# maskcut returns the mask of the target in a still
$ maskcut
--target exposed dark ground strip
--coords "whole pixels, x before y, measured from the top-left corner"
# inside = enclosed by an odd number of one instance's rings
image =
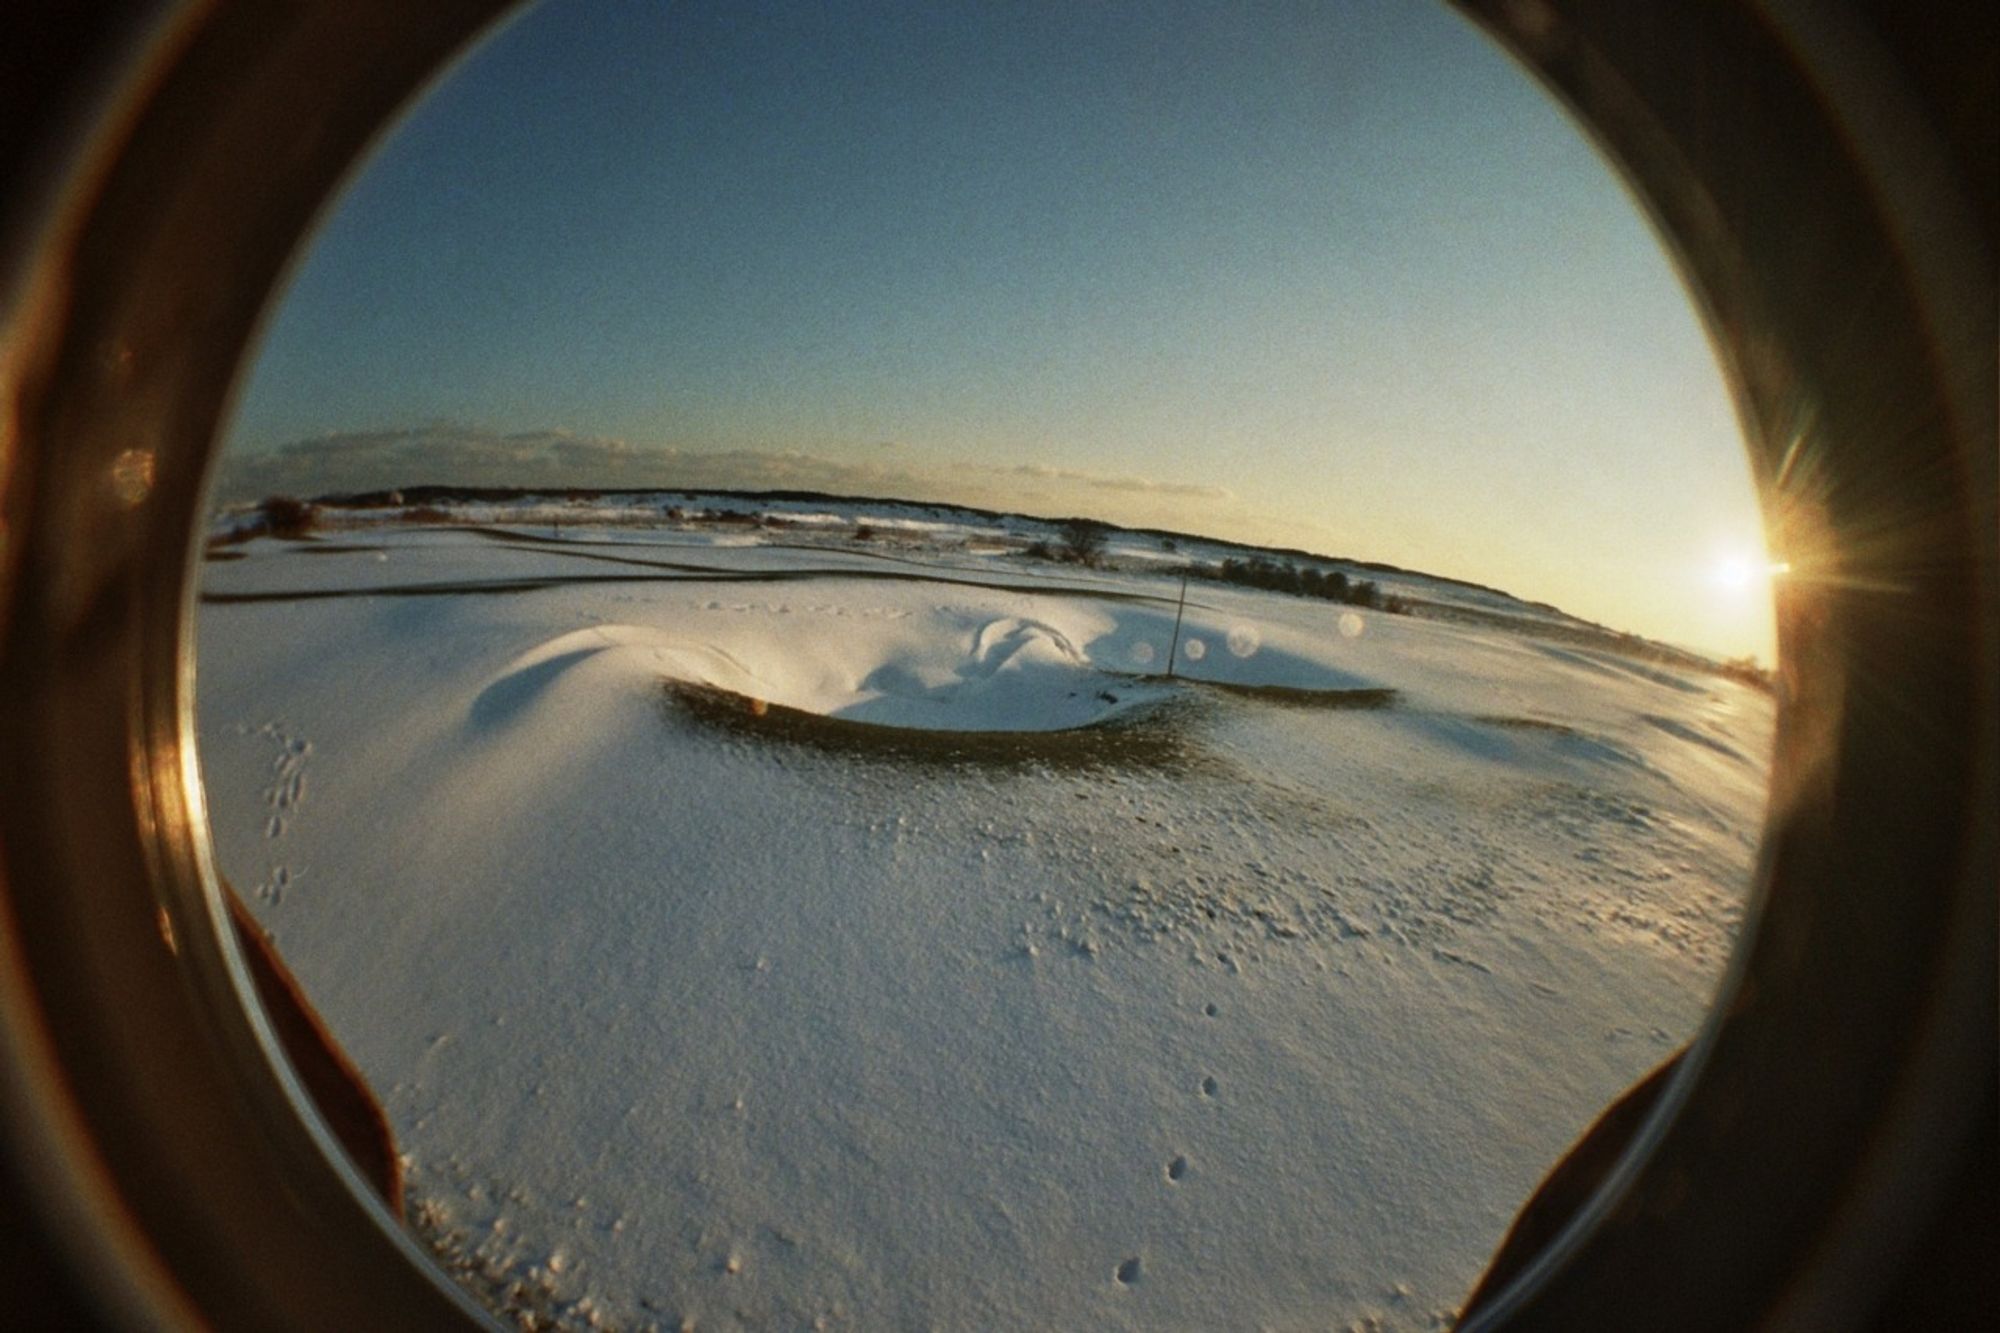
[[[593,541],[551,537],[515,531],[490,525],[470,525],[451,527],[440,525],[432,530],[469,532],[505,546],[517,539],[535,544],[538,552],[551,548],[578,558],[680,569],[709,568],[704,566],[647,560],[639,557],[598,554],[592,551],[568,549],[575,547],[612,548],[648,547],[688,550],[711,549],[696,543]],[[804,542],[760,541],[751,548],[760,551],[795,551],[821,555],[834,554],[859,557],[928,570],[943,570],[974,576],[984,574],[984,570],[860,547]]]
[[[1495,715],[1473,715],[1469,720],[1481,724],[1508,730],[1519,730],[1565,736],[1577,736],[1586,734],[1574,727],[1563,723],[1528,717]]]
[[[483,524],[429,524],[418,530],[441,532],[463,532],[503,544],[517,541],[571,552],[582,558],[589,558],[589,552],[572,548],[707,550],[716,548],[702,541],[663,541],[639,539],[614,540],[562,537]],[[819,554],[836,553],[901,564],[936,567],[935,563],[862,545],[854,546],[829,542],[777,541],[758,541],[753,545],[756,550],[804,551]],[[974,572],[963,567],[947,566],[965,572]]]
[[[1310,690],[1270,686],[1234,686],[1184,679],[1191,692],[1137,707],[1103,721],[1066,729],[1035,731],[973,731],[899,727],[825,715],[753,698],[717,687],[664,680],[661,685],[671,711],[724,734],[835,755],[894,763],[1007,769],[1082,770],[1112,768],[1141,768],[1178,774],[1201,770],[1222,773],[1231,767],[1199,742],[1194,725],[1207,713],[1196,692],[1209,691],[1278,706],[1339,710],[1373,710],[1394,707],[1398,692],[1390,689]]]
[[[533,554],[560,554],[574,559],[649,568],[656,568],[680,571],[699,571],[718,570],[716,566],[611,554],[594,551],[550,551],[535,547]],[[957,566],[888,557],[873,557],[925,570],[946,571],[975,576],[984,571]],[[755,546],[757,551],[778,550],[803,551],[821,555],[828,553],[874,555],[866,552],[849,553],[842,549],[819,546],[774,543]],[[884,571],[855,570],[858,577],[880,577]],[[731,570],[727,572],[747,574],[765,573],[780,574],[788,571]],[[530,549],[501,542],[502,549],[523,550]]]
[[[530,553],[537,555],[556,554],[570,559],[679,572],[731,572],[742,573],[755,571],[720,571],[712,565],[634,556],[620,556],[594,551],[533,549]],[[528,552],[529,548],[502,542],[502,548]]]
[[[1250,685],[1182,677],[1188,684],[1234,696],[1295,708],[1334,710],[1375,710],[1393,707],[1398,700],[1398,691],[1392,688],[1371,687],[1334,689],[1314,689],[1276,685]]]
[[[542,545],[562,547],[689,549],[714,549],[699,541],[663,541],[640,539],[609,540],[550,536],[493,525],[458,524],[430,524],[422,530],[442,532],[465,532],[502,542],[517,539]],[[925,565],[929,562],[879,549],[872,549],[865,543],[853,546],[797,541],[760,541],[755,544],[759,550],[793,550],[823,553],[831,551],[897,563]],[[879,536],[876,540],[888,545],[897,539],[892,536]]]
[[[1552,642],[1566,642],[1627,658],[1652,662],[1660,667],[1717,676],[1715,665],[1685,654],[1635,646],[1614,630],[1549,618],[1540,614],[1519,614],[1434,600],[1406,592],[1400,595],[1415,617],[1498,629]],[[827,550],[926,568],[950,568],[965,575],[979,572],[956,563],[945,566],[880,550],[799,542],[757,542],[757,550],[805,550],[823,555]],[[619,546],[643,542],[573,542],[569,539],[514,531],[488,524],[463,524],[459,526],[441,526],[437,529],[472,533],[502,542],[516,537],[535,542],[541,548],[579,544],[598,546]],[[705,568],[696,564],[676,564],[616,556],[605,556],[574,550],[577,557],[634,564],[657,564],[662,568]],[[1051,590],[1073,590],[1087,596],[1111,596],[1115,598],[1144,598],[1145,594],[1128,594],[1090,583]],[[983,580],[953,580],[935,577],[933,582],[964,582],[978,586],[991,586],[1012,592],[1023,589],[1011,584],[989,584]],[[1191,600],[1188,605],[1216,611],[1216,606]],[[855,570],[859,579],[873,575],[867,570]],[[1165,595],[1151,600],[1170,600]]]
[[[515,544],[532,545],[536,554],[559,553],[579,558],[673,569],[705,569],[709,566],[650,560],[634,556],[614,556],[576,548],[629,549],[715,550],[702,542],[675,542],[639,540],[598,540],[554,536],[493,525],[434,523],[403,526],[398,530],[471,534],[507,547]],[[942,569],[970,575],[980,574],[984,570],[927,560],[862,546],[825,543],[772,541],[755,543],[754,550],[789,551],[852,556],[927,569]],[[290,538],[303,554],[356,553],[392,549],[386,546],[326,542],[321,537]],[[209,553],[210,558],[241,558],[240,554],[225,556],[218,550]]]
[[[849,759],[929,767],[973,767],[1005,771],[1029,769],[1053,771],[1148,769],[1182,777],[1200,773],[1263,785],[1262,780],[1208,748],[1199,725],[1214,713],[1203,693],[1277,707],[1333,711],[1386,711],[1400,709],[1400,695],[1393,689],[1304,690],[1290,687],[1242,686],[1181,678],[1189,693],[1147,704],[1099,723],[1050,731],[967,731],[900,727],[820,714],[760,700],[717,687],[663,680],[669,711],[731,737]],[[1433,716],[1560,738],[1589,737],[1575,728],[1531,718],[1441,713]],[[1162,677],[1134,677],[1158,685]]]
[[[398,526],[401,531],[468,534],[503,544],[516,542],[565,550],[576,548],[703,550],[715,549],[712,544],[700,541],[669,541],[638,538],[598,539],[545,534],[522,528],[511,528],[488,524],[435,522]],[[812,550],[845,549],[792,542],[784,546]],[[781,545],[759,542],[758,550]]]
[[[682,578],[633,578],[545,575],[424,585],[406,584],[349,589],[288,592],[202,592],[201,602],[218,605],[355,596],[396,597],[527,592],[573,584],[652,581],[785,582],[832,578],[904,580],[1035,595],[1058,593],[1132,603],[1171,604],[1173,597],[1124,591],[1098,584],[1066,583],[1051,579],[1032,584],[991,582],[981,578],[864,569],[756,571],[725,569],[703,564],[617,555],[577,547],[702,549],[695,543],[663,543],[562,538],[485,524],[431,524],[419,530],[469,533],[508,548],[543,554],[559,553],[575,559],[666,571]],[[1613,632],[1405,597],[1414,617],[1495,629],[1546,642],[1565,644],[1705,675],[1720,674],[1713,665],[1636,649]],[[936,571],[938,565],[885,552],[794,542],[762,542],[755,548],[857,556]],[[296,543],[300,551],[311,554],[363,553],[387,548],[348,543],[332,544],[312,539]],[[1191,599],[1189,604],[1205,611],[1221,611],[1217,606]],[[211,550],[209,560],[241,558]],[[1608,664],[1583,663],[1601,671],[1618,669]],[[962,566],[948,566],[962,574],[974,573]]]
[[[916,557],[896,554],[889,551],[842,545],[838,546],[799,542],[775,542],[762,545],[762,549],[802,551],[824,554],[830,551],[901,565],[911,565],[923,568],[940,568],[970,574],[981,572],[972,567],[921,559]],[[995,552],[1003,556],[1021,556],[1020,552]]]
[[[966,731],[896,727],[819,714],[763,701],[714,687],[667,681],[662,689],[670,714],[724,735],[845,758],[903,766],[960,767],[1005,770],[1083,771],[1119,768],[1142,768],[1179,774],[1221,768],[1189,734],[1195,712],[1182,700],[1166,700],[1096,723],[1068,729],[1043,731]]]
[[[1045,583],[999,583],[963,578],[948,578],[897,571],[841,569],[829,570],[737,571],[698,566],[659,565],[685,573],[540,576],[300,590],[202,591],[199,599],[203,604],[220,605],[374,597],[406,597],[516,593],[568,586],[652,583],[786,583],[840,580],[928,583],[1026,595],[1058,594],[1137,604],[1175,605],[1178,597],[1105,589],[1079,589]]]
[[[714,581],[642,575],[606,575],[587,578],[532,578],[470,582],[445,582],[320,589],[234,592],[203,591],[198,599],[204,605],[231,605],[379,597],[389,598],[467,595],[493,595],[529,592],[581,583],[645,583],[679,581]]]
[[[703,571],[715,568],[708,565],[631,556],[615,556],[595,550],[574,549],[580,547],[683,549],[702,549],[694,543],[597,542],[567,539],[482,525],[432,525],[422,530],[441,532],[461,532],[480,537],[509,549],[518,550],[537,555],[558,554],[574,559],[680,571]]]

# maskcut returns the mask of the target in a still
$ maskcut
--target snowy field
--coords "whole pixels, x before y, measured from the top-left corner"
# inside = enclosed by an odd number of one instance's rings
[[[365,523],[295,542],[256,537],[206,564],[198,643],[201,752],[220,863],[381,1095],[407,1158],[413,1223],[488,1299],[562,1326],[635,1328],[1282,1329],[1444,1327],[1521,1203],[1598,1109],[1694,1033],[1738,929],[1763,809],[1772,702],[1747,686],[1512,629],[1395,615],[1195,580],[1176,648],[1177,559],[1124,542],[1102,572],[1025,557],[998,534],[937,521],[851,541],[852,513],[787,530],[527,524],[498,527]],[[1528,628],[1551,611],[1480,594]]]

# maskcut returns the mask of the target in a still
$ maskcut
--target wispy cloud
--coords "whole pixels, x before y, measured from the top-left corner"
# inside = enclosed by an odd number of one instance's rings
[[[420,426],[334,433],[226,456],[218,480],[218,496],[227,502],[283,493],[303,495],[388,489],[431,483],[479,486],[790,489],[1056,512],[1112,506],[1121,522],[1184,523],[1189,505],[1234,504],[1235,496],[1225,488],[1034,464],[969,464],[938,469],[915,464],[902,448],[869,450],[864,457],[841,458],[793,450],[695,450],[634,444],[622,439],[557,430],[505,432],[454,423],[434,423]]]
[[[1225,487],[1168,482],[1127,475],[1103,474],[1038,464],[1022,464],[1006,469],[987,469],[1009,475],[1069,483],[1093,489],[1126,493],[1182,497],[1194,499],[1233,500],[1235,495]]]
[[[306,494],[395,488],[428,483],[493,486],[818,488],[837,489],[874,481],[909,482],[918,479],[906,469],[876,464],[857,464],[786,451],[701,452],[637,445],[622,439],[556,430],[501,432],[450,423],[337,433],[293,441],[271,449],[233,453],[224,460],[217,488],[223,499],[249,499],[277,492]]]

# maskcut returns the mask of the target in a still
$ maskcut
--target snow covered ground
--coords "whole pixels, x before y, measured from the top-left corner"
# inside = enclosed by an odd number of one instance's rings
[[[1471,627],[1196,581],[1173,646],[1179,580],[1157,559],[1098,573],[1026,558],[944,521],[873,544],[723,529],[361,526],[312,541],[250,540],[206,566],[198,661],[202,760],[220,862],[384,1099],[408,1159],[415,1222],[488,1297],[578,1328],[1426,1328],[1444,1325],[1537,1180],[1609,1099],[1681,1044],[1698,1026],[1740,920],[1763,809],[1772,703],[1744,685],[1491,626]]]

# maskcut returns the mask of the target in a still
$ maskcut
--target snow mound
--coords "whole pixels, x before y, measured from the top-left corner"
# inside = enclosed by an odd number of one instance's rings
[[[518,1322],[558,1327],[1277,1328],[1446,1327],[1522,1199],[1600,1108],[1698,1030],[1740,924],[1763,811],[1772,699],[1723,678],[1656,679],[1496,625],[1384,615],[1253,589],[1126,573],[974,562],[955,529],[882,555],[750,543],[652,563],[640,528],[605,546],[384,527],[372,552],[258,540],[204,571],[198,717],[218,858],[383,1102],[408,1163],[412,1223],[446,1265]]]
[[[1026,616],[970,616],[943,607],[894,634],[832,632],[809,617],[760,617],[749,633],[719,634],[726,643],[658,628],[626,624],[599,625],[554,636],[513,658],[473,699],[468,720],[476,729],[506,728],[584,676],[610,687],[667,688],[676,697],[710,701],[735,699],[750,716],[815,716],[857,726],[958,733],[1057,732],[1093,727],[1169,696],[1169,683],[1099,668],[1063,627]]]

